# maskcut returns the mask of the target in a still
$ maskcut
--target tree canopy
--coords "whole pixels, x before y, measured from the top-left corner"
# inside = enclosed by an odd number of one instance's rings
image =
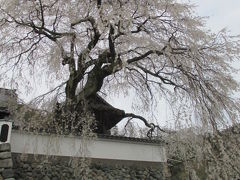
[[[173,110],[176,106],[185,107],[186,113],[180,117],[184,120],[194,122],[201,126],[214,131],[223,125],[239,121],[239,102],[232,98],[232,92],[238,90],[238,84],[232,77],[233,68],[231,66],[231,62],[239,59],[239,38],[230,36],[225,29],[216,34],[212,33],[205,28],[203,18],[197,16],[194,12],[193,5],[172,0],[83,0],[79,1],[75,0],[0,0],[0,55],[1,81],[14,83],[15,87],[22,82],[27,87],[31,86],[31,77],[37,74],[37,80],[46,78],[48,83],[56,85],[51,91],[57,99],[56,110],[59,114],[73,114],[86,109],[95,115],[98,132],[102,133],[110,129],[124,118],[134,118],[143,121],[150,131],[161,128],[139,114],[127,113],[122,110],[115,108],[105,101],[99,92],[103,92],[108,95],[117,92],[125,92],[132,89],[141,102],[137,105],[147,110],[153,101],[158,102],[160,98],[166,98],[173,106]],[[81,118],[74,116],[76,125]]]

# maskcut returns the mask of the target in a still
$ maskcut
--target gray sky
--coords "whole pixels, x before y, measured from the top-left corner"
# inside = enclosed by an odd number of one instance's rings
[[[211,30],[216,32],[226,27],[228,29],[235,35],[240,34],[240,0],[190,0],[190,2],[195,4],[199,6],[196,8],[196,12],[201,16],[208,16],[209,18],[207,21],[207,25]]]

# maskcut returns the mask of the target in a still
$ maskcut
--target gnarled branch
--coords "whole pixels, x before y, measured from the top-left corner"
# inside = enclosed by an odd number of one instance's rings
[[[125,118],[131,118],[128,121],[128,122],[133,119],[138,119],[142,121],[146,127],[150,128],[148,132],[147,133],[147,137],[152,138],[153,133],[156,129],[162,131],[160,132],[169,133],[173,133],[173,131],[168,131],[161,128],[160,126],[153,123],[149,123],[144,117],[137,115],[136,115],[132,113],[125,113],[124,119]]]

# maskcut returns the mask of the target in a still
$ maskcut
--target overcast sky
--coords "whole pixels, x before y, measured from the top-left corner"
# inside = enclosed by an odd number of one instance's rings
[[[207,22],[207,26],[212,30],[214,31],[218,31],[225,27],[229,29],[234,35],[240,34],[240,0],[190,0],[190,2],[195,4],[199,6],[196,8],[196,12],[201,16],[208,16],[209,18]]]

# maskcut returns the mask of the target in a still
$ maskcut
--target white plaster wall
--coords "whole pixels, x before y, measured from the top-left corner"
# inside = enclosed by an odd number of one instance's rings
[[[96,158],[106,159],[125,160],[140,161],[153,162],[166,162],[166,155],[165,148],[161,146],[154,144],[150,144],[139,142],[115,140],[111,139],[95,139],[91,141],[85,141],[78,137],[71,136],[41,135],[37,135],[29,133],[25,133],[16,131],[12,131],[11,140],[11,146],[12,152],[18,153],[37,154],[43,154],[61,156],[87,157]]]

